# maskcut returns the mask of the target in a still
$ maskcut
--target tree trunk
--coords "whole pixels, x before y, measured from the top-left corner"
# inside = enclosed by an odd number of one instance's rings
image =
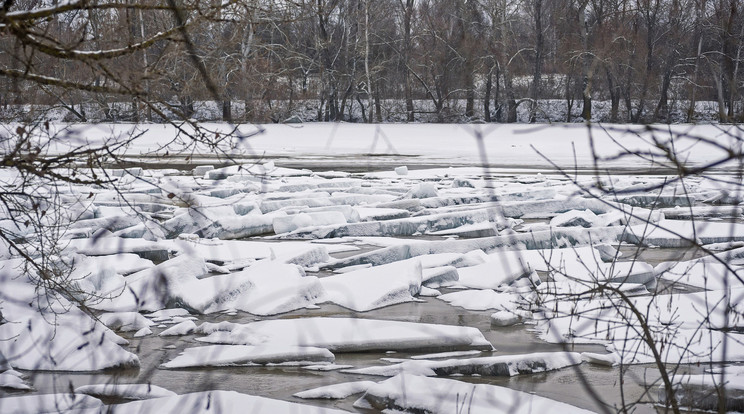
[[[586,20],[586,8],[589,0],[585,0],[580,4],[580,8],[578,13],[579,19],[579,26],[583,49],[581,63],[582,61],[582,110],[581,117],[587,122],[591,121],[592,115],[592,106],[591,79],[590,68],[592,56],[589,48],[587,23]]]
[[[222,117],[223,121],[231,122],[232,118],[231,100],[230,99],[226,97],[224,101],[223,99],[222,106]]]
[[[537,105],[539,96],[542,71],[542,64],[544,44],[544,38],[542,20],[542,8],[543,3],[542,0],[534,0],[534,13],[536,38],[535,49],[535,60],[532,87],[531,96],[532,101],[531,102],[529,122],[534,123],[536,119]],[[516,114],[516,108],[514,110]]]
[[[611,103],[610,120],[611,123],[615,123],[619,122],[619,112],[620,94],[621,96],[619,85],[616,85],[613,79],[612,74],[609,68],[607,68],[606,71]]]
[[[410,66],[411,38],[411,22],[414,4],[414,0],[406,0],[404,5],[402,1],[400,3],[403,9],[404,40],[403,47],[403,61],[405,66],[404,75],[404,84],[406,108],[406,118],[409,123],[415,121],[412,92],[412,84],[409,66]]]
[[[492,84],[493,70],[489,70],[486,80],[484,102],[484,118],[485,122],[491,122],[490,103]]]

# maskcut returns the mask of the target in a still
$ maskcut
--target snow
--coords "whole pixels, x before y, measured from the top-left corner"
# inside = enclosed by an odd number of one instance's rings
[[[108,327],[113,330],[117,330],[123,332],[140,331],[154,325],[154,323],[146,318],[138,312],[120,312],[118,313],[105,313],[98,316],[99,320]]]
[[[193,332],[197,327],[195,323],[191,320],[187,320],[179,323],[161,332],[158,336],[180,336],[189,334]]]
[[[123,367],[139,367],[139,358],[121,347],[126,341],[98,322],[62,298],[54,295],[38,295],[34,286],[16,280],[12,281],[0,278],[3,288],[0,294],[2,301],[2,314],[7,323],[0,324],[0,354],[10,362],[14,368],[29,370],[68,371],[97,371],[110,368]],[[35,311],[29,312],[29,303]],[[12,297],[6,296],[12,291]]]
[[[430,378],[403,373],[368,388],[366,392],[354,405],[359,408],[367,408],[379,410],[392,409],[401,409],[412,412],[426,412],[436,414],[457,413],[465,406],[468,413],[477,414],[481,413],[530,414],[567,412],[576,413],[589,413],[590,411],[535,395],[498,386],[482,384],[475,385],[450,379]]]
[[[480,354],[483,351],[474,350],[472,351],[460,351],[446,352],[430,354],[417,355],[411,356],[411,359],[417,360],[422,359],[439,359],[457,357],[464,356],[468,356]]]
[[[209,333],[206,337],[196,338],[196,341],[219,344],[234,344],[255,345],[275,343],[286,345],[307,346],[326,348],[333,352],[347,352],[400,350],[415,349],[472,349],[491,350],[492,347],[479,330],[469,327],[367,319],[310,317],[312,318],[265,320],[242,325],[230,325],[223,331],[219,325],[207,324],[200,325],[200,332]]]
[[[714,177],[692,176],[677,182],[666,176],[602,175],[593,172],[592,148],[607,159],[602,168],[629,168],[631,173],[648,166],[630,157],[618,157],[614,140],[658,160],[663,153],[655,139],[674,145],[691,168],[729,155],[714,143],[733,144],[722,134],[729,126],[670,126],[671,130],[684,133],[672,142],[665,133],[651,137],[642,125],[612,136],[601,126],[550,126],[545,134],[528,126],[505,125],[498,128],[470,125],[339,125],[329,140],[329,125],[315,124],[289,128],[279,125],[264,126],[266,132],[225,150],[242,164],[221,168],[199,167],[186,171],[133,168],[101,171],[117,179],[118,190],[73,184],[43,193],[62,201],[57,215],[42,222],[64,231],[58,254],[49,259],[69,271],[70,295],[58,298],[34,283],[39,276],[20,268],[17,252],[0,240],[0,354],[19,370],[94,371],[139,366],[139,343],[157,341],[157,349],[178,349],[165,359],[164,368],[267,364],[312,365],[312,375],[353,367],[332,364],[334,352],[376,351],[447,352],[395,359],[394,365],[369,366],[353,371],[399,376],[397,386],[337,384],[314,395],[344,397],[369,387],[366,403],[382,408],[456,412],[457,395],[473,395],[473,411],[493,394],[506,401],[524,398],[548,412],[572,411],[559,403],[495,387],[413,377],[406,373],[446,375],[510,375],[555,369],[582,361],[608,366],[654,362],[655,356],[645,340],[644,323],[649,327],[664,363],[744,362],[743,284],[740,279],[744,256],[740,179],[721,164]],[[500,338],[502,327],[520,324],[504,331],[530,330],[538,340],[559,344],[587,343],[605,346],[609,353],[506,355],[472,358],[480,350],[494,349],[485,338]],[[323,413],[323,409],[292,405],[233,393],[207,392],[114,407],[169,411],[210,397],[214,407],[236,410],[263,404],[280,412],[293,408]],[[144,135],[121,153],[134,161],[173,136],[173,126],[69,126],[88,142],[99,142],[111,132],[141,131]],[[689,254],[694,259],[655,264],[672,256],[667,249],[646,249],[640,254],[650,262],[618,255],[617,245],[682,249],[695,241],[710,249]],[[38,259],[33,228],[14,222],[6,212],[0,219],[0,229],[29,245],[31,258]],[[460,319],[423,313],[437,301],[394,307],[430,295],[467,310]],[[384,171],[358,173],[288,168],[281,163],[322,165],[330,159],[362,169],[374,166]],[[582,169],[581,175],[534,174],[534,168],[552,168],[534,149],[567,170]],[[97,392],[118,397],[138,395],[147,384],[117,386]],[[411,406],[399,386],[405,376],[425,390]],[[134,340],[131,349],[112,329],[140,338],[162,330],[161,336],[196,334],[178,341],[155,337]],[[0,384],[19,389],[29,386],[11,371],[1,373]],[[474,319],[487,335],[472,327],[394,321],[383,318],[471,324]],[[472,145],[477,131],[484,132],[485,155]],[[11,170],[0,171],[4,186],[18,179]],[[384,130],[390,145],[378,146],[374,134]],[[201,320],[224,321],[198,325],[191,312]],[[483,154],[495,168],[482,168]],[[52,153],[71,143],[55,142]],[[194,341],[209,345],[182,349]],[[254,161],[259,152],[272,161]],[[224,132],[225,125],[204,125]],[[711,142],[693,140],[695,133]],[[591,129],[594,146],[587,145]]]
[[[278,344],[269,344],[256,346],[240,345],[212,345],[185,349],[178,357],[160,366],[168,369],[213,366],[243,366],[273,364],[292,365],[310,365],[322,362],[334,362],[334,356],[331,352],[323,348],[303,346],[285,346]]]
[[[654,273],[659,277],[673,283],[680,283],[706,289],[715,290],[744,287],[744,274],[739,267],[723,263],[716,263],[699,260],[694,260],[683,262],[669,262],[663,263],[654,268]]]
[[[126,311],[154,311],[169,307],[180,305],[182,295],[181,290],[185,284],[198,280],[197,278],[207,273],[207,266],[202,258],[184,254],[142,271],[129,275],[113,289],[105,293],[114,297],[104,300],[96,306],[102,309]]]
[[[39,395],[31,395],[4,397],[0,399],[0,412],[11,414],[21,414],[60,413],[97,412],[104,408],[103,403],[99,400],[90,396],[82,394],[43,394]]]
[[[218,413],[222,414],[241,413],[270,414],[282,413],[305,414],[341,414],[347,412],[334,409],[304,405],[262,397],[243,394],[232,391],[206,391],[170,397],[131,402],[107,407],[111,413],[155,412],[160,413],[181,413],[186,412],[197,414]],[[209,404],[205,404],[208,400]]]
[[[386,376],[394,376],[405,372],[428,376],[469,375],[492,376],[513,376],[521,374],[530,374],[555,370],[581,363],[581,354],[570,352],[548,352],[517,355],[510,355],[456,359],[449,359],[441,361],[421,360],[411,360],[391,365],[345,370],[344,372],[356,374]]]
[[[317,212],[301,213],[294,215],[274,218],[272,223],[273,230],[276,234],[292,232],[298,229],[310,227],[343,224],[347,224],[347,218],[340,212],[328,211],[326,212]]]
[[[665,363],[691,363],[744,360],[744,335],[732,332],[722,332],[721,329],[741,326],[743,322],[736,316],[744,295],[744,289],[733,289],[729,291],[710,291],[693,293],[630,297],[625,303],[613,297],[592,299],[576,297],[574,301],[565,301],[560,293],[552,300],[548,295],[542,298],[548,300],[545,305],[546,311],[538,318],[534,329],[542,340],[553,343],[594,343],[607,345],[608,349],[619,354],[624,364],[650,363],[656,359],[639,329],[639,321],[632,309],[643,309],[643,323],[649,325],[654,342],[663,341],[674,345],[665,347],[658,357]],[[733,312],[726,311],[729,302],[733,308]]]
[[[228,310],[240,310],[258,315],[272,315],[312,306],[324,296],[323,288],[317,277],[307,276],[299,266],[273,261],[259,263],[240,272],[191,281],[180,285],[179,302],[188,308],[201,313],[213,313]]]
[[[19,391],[29,391],[33,389],[30,386],[24,382],[22,375],[16,371],[12,370],[7,370],[0,373],[0,388],[1,388]]]
[[[482,290],[468,290],[449,293],[439,296],[437,298],[449,303],[454,306],[458,306],[470,310],[480,311],[489,309],[508,310],[516,309],[519,299],[514,294],[498,292],[488,289]]]
[[[176,396],[174,392],[165,389],[151,384],[133,384],[108,383],[104,384],[94,384],[82,386],[75,388],[75,393],[89,395],[95,397],[114,397],[129,400],[144,400],[149,399]]]
[[[377,383],[370,381],[357,381],[353,382],[350,382],[326,386],[313,389],[293,394],[296,397],[306,399],[343,399],[355,394],[358,394],[364,392]]]
[[[414,300],[413,296],[418,294],[421,288],[422,277],[421,272],[421,264],[414,259],[406,261],[368,268],[323,278],[319,280],[325,292],[323,299],[353,310],[361,312],[395,304]]]

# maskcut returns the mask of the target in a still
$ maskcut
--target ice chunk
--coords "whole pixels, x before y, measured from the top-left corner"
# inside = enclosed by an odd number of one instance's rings
[[[594,214],[591,210],[587,209],[588,210],[580,211],[574,210],[560,214],[552,219],[551,218],[550,225],[556,227],[573,227],[578,226],[586,228],[597,226],[600,221],[596,214]]]
[[[434,197],[438,197],[439,194],[437,190],[436,185],[430,182],[421,182],[413,186],[406,195],[407,198],[416,198],[420,199]]]
[[[155,413],[172,414],[183,413],[185,409],[191,414],[207,414],[211,413],[230,414],[241,414],[245,413],[258,414],[274,414],[281,413],[304,414],[349,414],[344,411],[327,408],[305,405],[238,393],[233,391],[206,391],[172,397],[153,399],[109,406],[107,411],[113,414],[144,413]],[[208,400],[209,404],[205,404]]]
[[[607,366],[617,366],[620,362],[620,356],[616,353],[602,354],[586,352],[581,353],[582,360],[591,364]]]
[[[416,360],[441,359],[457,357],[466,356],[470,356],[479,354],[483,351],[475,350],[470,351],[457,351],[428,354],[411,356],[411,359]]]
[[[272,223],[273,227],[273,231],[277,234],[290,232],[299,229],[309,227],[322,226],[340,224],[346,224],[347,220],[342,213],[334,211],[323,212],[301,213],[294,215],[274,218]]]
[[[325,386],[297,393],[296,392],[293,396],[304,399],[343,399],[355,394],[366,392],[367,389],[376,384],[374,381],[357,381],[355,382],[350,382]]]
[[[728,412],[737,411],[744,405],[744,376],[731,373],[727,368],[725,376],[718,372],[693,375],[676,375],[671,379],[674,390],[674,396],[681,407],[697,409],[703,411],[724,411]],[[668,394],[661,384],[658,388],[658,401],[662,404],[668,404]],[[720,407],[720,394],[725,388],[725,407]]]
[[[344,369],[353,368],[353,365],[343,365],[331,364],[325,363],[327,364],[311,365],[302,367],[302,369],[313,371],[318,371],[322,372],[339,370]]]
[[[394,376],[404,372],[410,372],[428,376],[472,375],[489,376],[513,376],[523,374],[530,374],[555,370],[582,363],[580,353],[570,352],[544,352],[540,353],[459,359],[450,359],[441,361],[421,360],[411,360],[392,365],[370,367],[350,370],[345,370],[344,372],[356,374],[386,376]]]
[[[196,324],[191,320],[187,320],[179,323],[165,330],[158,335],[161,336],[179,336],[186,335],[193,332],[196,328]]]
[[[138,312],[120,312],[118,313],[104,313],[98,317],[100,321],[111,329],[125,332],[138,331],[154,325],[154,323],[146,318]]]
[[[192,174],[196,177],[204,177],[206,173],[212,170],[214,170],[214,167],[210,165],[199,165],[201,166],[197,166],[192,170]]]
[[[440,266],[442,267],[437,267],[422,269],[422,283],[430,288],[436,288],[451,285],[459,280],[459,275],[456,267],[450,266]]]
[[[414,259],[371,268],[362,269],[339,275],[329,276],[319,280],[326,293],[323,299],[356,311],[367,311],[381,307],[413,300],[413,296],[418,294],[421,288],[422,274],[420,262]]]
[[[477,328],[369,319],[341,318],[303,318],[297,319],[265,320],[242,325],[233,324],[226,327],[229,331],[214,331],[205,337],[196,340],[210,343],[255,345],[272,343],[278,344],[327,348],[333,352],[348,352],[431,349],[454,350],[472,349],[491,350],[491,345]]]
[[[195,280],[208,272],[204,260],[199,257],[183,254],[154,267],[131,275],[126,278],[127,287],[120,296],[113,299],[114,303],[123,306],[134,306],[137,310],[154,311],[169,307],[177,307],[181,305],[181,290],[184,285]]]
[[[19,391],[28,391],[32,389],[29,385],[25,383],[21,374],[16,371],[12,370],[7,370],[0,373],[0,388],[9,389]],[[2,408],[2,404],[0,402],[0,408]]]
[[[392,208],[364,207],[355,207],[355,211],[357,211],[359,217],[359,221],[371,221],[390,220],[406,218],[410,217],[410,213],[408,210]]]
[[[353,405],[359,408],[369,408],[379,410],[400,410],[425,412],[435,414],[446,414],[457,413],[465,406],[469,414],[522,414],[545,413],[591,413],[577,407],[532,394],[503,387],[484,384],[472,384],[449,379],[431,378],[406,374],[401,374],[368,388],[367,392]]]
[[[459,278],[457,285],[475,289],[494,289],[502,285],[507,285],[522,277],[530,277],[537,279],[530,267],[525,265],[517,260],[509,260],[504,256],[505,260],[497,261],[490,261],[476,266],[460,268],[458,270]]]
[[[180,289],[179,301],[189,308],[201,313],[212,313],[231,309],[244,311],[259,315],[271,315],[290,311],[314,305],[323,295],[323,288],[316,277],[305,277],[304,272],[298,266],[276,262],[262,262],[237,273],[215,276],[183,284]]]
[[[153,312],[146,315],[148,317],[152,319],[157,322],[174,318],[175,317],[188,316],[189,314],[188,310],[180,308],[176,308],[174,309],[164,309]]]
[[[616,243],[618,239],[627,229],[622,227],[589,228],[558,228],[548,231],[533,232],[528,234],[514,234],[476,239],[435,241],[416,241],[404,243],[397,243],[385,248],[339,260],[329,266],[333,268],[370,263],[374,265],[385,264],[427,254],[452,253],[465,253],[473,250],[515,249],[546,249],[575,246],[583,246],[599,243]]]
[[[512,310],[516,308],[520,298],[510,293],[495,292],[489,288],[484,290],[470,290],[448,293],[437,298],[449,303],[454,306],[459,306],[469,310],[477,310],[477,311],[490,309],[505,310]]]
[[[177,394],[156,385],[148,384],[131,384],[108,383],[104,384],[94,384],[81,386],[75,389],[75,393],[89,395],[95,397],[111,397],[128,400],[144,400],[148,399],[174,396]]]
[[[514,325],[531,316],[531,313],[527,311],[517,310],[501,310],[494,313],[490,316],[492,326],[505,327]]]
[[[41,394],[39,395],[30,395],[6,397],[0,398],[0,412],[12,414],[19,414],[58,413],[76,413],[89,411],[94,412],[98,412],[104,409],[103,403],[99,400],[88,395],[76,394]]]
[[[463,238],[475,238],[497,236],[498,234],[497,226],[493,223],[487,222],[479,222],[481,223],[468,224],[451,229],[431,232],[432,235],[445,236],[455,236]],[[508,227],[512,227],[510,224]]]
[[[325,226],[304,230],[300,229],[288,234],[285,238],[322,238],[345,237],[381,236],[410,236],[420,233],[431,233],[449,229],[459,228],[465,225],[486,222],[490,225],[502,229],[509,227],[513,223],[501,221],[494,222],[495,218],[493,212],[486,209],[475,209],[473,210],[439,214],[434,214],[408,218],[379,221],[367,221],[342,225]]]
[[[17,368],[27,370],[68,371],[95,371],[111,368],[139,367],[139,358],[121,347],[126,341],[67,301],[51,292],[37,291],[35,286],[17,281],[4,279],[0,281],[0,297],[3,301],[3,315],[7,322],[0,325],[0,353]],[[12,291],[12,299],[3,296]],[[55,321],[54,325],[48,321]]]
[[[684,262],[666,262],[659,265],[654,269],[654,273],[659,277],[671,283],[680,283],[705,289],[716,290],[744,287],[744,272],[737,267],[727,264],[715,262],[710,262],[702,260],[693,260]]]
[[[173,249],[189,254],[199,256],[210,262],[236,270],[233,266],[237,267],[237,270],[250,266],[256,260],[272,259],[285,263],[291,263],[306,267],[331,260],[327,253],[355,249],[354,247],[321,245],[305,242],[266,242],[242,240],[211,240],[198,239],[194,240],[174,240],[171,245]]]
[[[663,362],[688,363],[744,360],[744,335],[732,332],[721,332],[720,329],[734,330],[743,323],[738,317],[744,295],[744,289],[731,289],[727,291],[718,290],[695,293],[629,297],[626,304],[611,298],[579,299],[567,302],[565,294],[559,294],[551,299],[549,294],[541,296],[546,312],[536,314],[537,323],[535,330],[543,340],[555,343],[590,343],[609,344],[608,350],[618,352],[624,364],[649,363],[655,361],[656,356],[643,338],[637,335],[637,319],[632,309],[644,309],[644,323],[649,326],[656,342],[666,341],[677,345],[667,347],[658,355]],[[726,340],[728,347],[719,346]]]
[[[398,166],[400,167],[396,167],[394,170],[397,175],[402,176],[408,175],[408,170],[407,166]]]
[[[152,332],[148,326],[137,331],[134,335],[135,338],[138,338],[146,336],[152,334]]]
[[[630,231],[624,236],[624,241],[635,244],[673,248],[678,247],[689,247],[694,243],[709,244],[736,241],[744,241],[744,224],[737,223],[671,220],[665,220],[660,222],[655,226],[641,225],[631,226]]]
[[[116,255],[122,253],[133,253],[143,258],[155,261],[162,261],[168,259],[168,251],[161,245],[155,242],[142,239],[130,238],[123,238],[115,237],[95,237],[88,239],[76,239],[65,241],[63,246],[72,251],[88,256],[101,256]]]
[[[333,362],[335,358],[331,352],[323,348],[300,346],[285,346],[277,344],[252,346],[248,345],[214,345],[191,348],[186,349],[174,359],[160,366],[168,369],[213,366],[242,366],[276,364],[289,365],[309,365],[321,362]]]

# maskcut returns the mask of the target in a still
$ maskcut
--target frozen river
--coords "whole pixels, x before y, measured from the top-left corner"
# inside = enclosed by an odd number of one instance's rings
[[[713,126],[676,126],[670,131],[572,126],[460,126],[404,125],[368,126],[313,124],[300,126],[263,126],[263,133],[212,152],[196,146],[188,156],[152,152],[173,134],[170,126],[149,126],[123,153],[129,168],[104,171],[116,180],[116,190],[87,186],[65,188],[54,219],[69,222],[58,244],[78,296],[117,336],[81,313],[60,315],[61,329],[45,338],[45,311],[33,313],[3,296],[5,322],[0,325],[0,353],[21,373],[29,391],[0,388],[0,407],[38,407],[43,394],[63,395],[72,389],[101,399],[84,402],[92,408],[139,398],[163,397],[118,408],[151,412],[187,404],[188,393],[223,390],[304,405],[274,407],[269,400],[250,401],[269,410],[303,412],[318,407],[365,412],[461,407],[466,394],[473,409],[513,411],[493,404],[493,398],[551,410],[582,409],[605,413],[633,407],[639,413],[656,412],[665,395],[659,365],[663,365],[683,406],[688,383],[737,376],[744,354],[739,304],[744,238],[740,174],[725,148],[736,149],[738,132]],[[3,291],[36,301],[12,255],[4,257]],[[138,393],[112,385],[106,392],[80,388],[92,384],[150,384],[184,397]],[[112,125],[72,134],[94,141],[114,130],[126,137],[129,126]],[[690,169],[709,167],[680,181],[672,172],[683,165]],[[400,381],[432,388],[428,393],[401,392]],[[295,397],[297,393],[335,384],[312,399]],[[99,341],[86,340],[79,327],[87,325]],[[238,166],[215,161],[229,153]],[[241,397],[218,395],[215,401],[240,401]],[[2,172],[8,189],[18,177]],[[664,157],[666,147],[677,151],[672,159]],[[734,363],[724,374],[720,363]]]

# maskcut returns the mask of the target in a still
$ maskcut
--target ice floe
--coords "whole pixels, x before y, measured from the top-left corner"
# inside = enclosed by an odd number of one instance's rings
[[[395,410],[418,411],[441,414],[456,412],[465,407],[469,413],[477,414],[481,413],[530,414],[553,412],[590,413],[590,411],[536,395],[493,385],[467,383],[449,379],[431,378],[403,373],[373,386],[367,389],[366,393],[355,403],[355,407],[382,410]]]
[[[391,365],[362,368],[346,370],[344,372],[356,374],[384,376],[393,376],[403,373],[411,373],[428,376],[475,375],[484,376],[513,376],[521,374],[530,374],[554,370],[581,363],[581,357],[579,353],[565,352],[548,352],[546,353],[539,353],[456,359],[449,359],[441,361],[421,360],[410,360]]]
[[[117,398],[125,400],[144,400],[149,399],[175,396],[176,394],[173,392],[158,386],[150,384],[107,383],[105,384],[96,384],[86,385],[75,388],[75,393],[89,395],[95,397],[100,397]]]
[[[357,381],[353,382],[349,382],[320,387],[313,389],[293,394],[296,397],[304,399],[343,399],[355,394],[358,394],[364,392],[376,383],[372,381]]]
[[[271,364],[292,365],[313,365],[321,362],[330,363],[334,362],[334,355],[328,350],[323,348],[304,346],[286,346],[278,344],[270,344],[266,345],[214,345],[190,348],[186,349],[176,358],[161,365],[161,367],[167,369],[213,366],[246,366]]]
[[[205,337],[197,338],[197,341],[218,344],[233,344],[256,345],[275,343],[287,345],[320,347],[328,349],[333,352],[348,352],[427,349],[440,350],[468,349],[492,350],[492,346],[477,328],[369,319],[311,317],[313,318],[265,320],[242,325],[235,324],[223,325],[206,323],[200,326],[199,332],[209,334]]]

